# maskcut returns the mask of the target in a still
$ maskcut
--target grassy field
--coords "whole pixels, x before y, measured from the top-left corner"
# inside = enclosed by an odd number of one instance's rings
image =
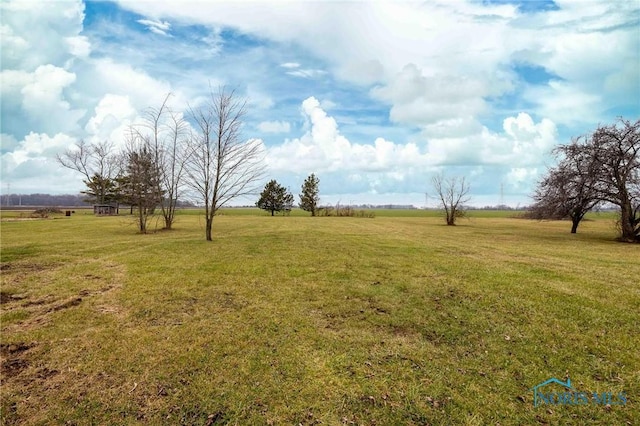
[[[1,323],[2,386],[0,391],[3,424],[301,424],[306,425],[483,424],[640,424],[640,246],[615,243],[616,232],[610,215],[593,215],[571,236],[568,222],[538,222],[482,213],[449,228],[434,216],[355,218],[270,217],[259,212],[241,214],[233,208],[215,219],[213,243],[204,241],[204,219],[195,213],[179,215],[175,230],[139,236],[130,218],[81,214],[44,220],[11,220],[11,212],[3,212],[1,231],[2,302]],[[612,404],[545,405],[534,407],[532,387],[552,377],[570,380],[576,392],[612,393]],[[626,405],[617,405],[621,391],[627,397]],[[546,391],[563,392],[556,384]]]

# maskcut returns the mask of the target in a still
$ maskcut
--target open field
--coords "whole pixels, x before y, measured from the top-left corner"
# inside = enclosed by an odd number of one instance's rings
[[[2,424],[397,424],[619,424],[640,425],[640,246],[616,243],[612,215],[593,215],[571,236],[568,222],[538,222],[483,214],[447,228],[438,217],[312,218],[296,214],[281,217],[225,211],[214,223],[214,242],[204,242],[204,219],[195,213],[179,215],[175,230],[139,236],[129,217],[98,217],[79,213],[69,218],[1,222],[2,311],[1,316],[2,391]],[[552,377],[564,380],[568,375],[576,392],[612,393],[612,404],[534,406],[532,387]],[[615,405],[621,392],[628,398],[625,405]],[[564,391],[553,384],[551,391]]]

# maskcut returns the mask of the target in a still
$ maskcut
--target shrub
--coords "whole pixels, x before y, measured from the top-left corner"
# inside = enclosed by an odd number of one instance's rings
[[[50,214],[60,214],[64,213],[57,207],[44,207],[46,208],[41,208],[36,210],[32,213],[32,217],[44,218],[48,218]]]
[[[317,216],[322,216],[327,217],[331,216],[340,217],[350,217],[371,218],[375,218],[375,212],[370,210],[360,210],[356,211],[353,207],[349,206],[342,206],[338,203],[335,207],[329,205],[318,208],[317,212]]]

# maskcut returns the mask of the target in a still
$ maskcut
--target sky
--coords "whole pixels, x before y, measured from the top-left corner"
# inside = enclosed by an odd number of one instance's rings
[[[621,116],[634,121],[640,117],[640,1],[548,0],[533,1],[437,0],[423,2],[305,1],[66,1],[4,0],[0,3],[1,77],[1,193],[75,194],[84,189],[81,175],[58,165],[54,157],[79,142],[109,141],[121,147],[127,127],[138,122],[148,108],[158,107],[169,92],[171,108],[179,112],[200,104],[212,87],[227,86],[249,101],[242,134],[245,139],[259,139],[265,145],[266,180],[275,179],[296,194],[310,172],[319,176],[321,203],[409,204],[436,207],[432,178],[436,173],[469,179],[473,205],[526,205],[537,181],[553,163],[550,150]]]

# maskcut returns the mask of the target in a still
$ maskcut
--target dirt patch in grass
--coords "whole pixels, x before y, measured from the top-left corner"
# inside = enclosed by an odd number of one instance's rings
[[[37,263],[22,263],[18,264],[10,264],[9,268],[15,271],[40,272],[45,270],[52,269],[57,265],[45,265]]]
[[[77,306],[81,303],[83,299],[79,297],[75,297],[49,309],[48,312],[54,312],[70,308],[76,306]]]
[[[94,265],[96,273],[67,274],[63,266],[56,266],[56,270],[47,269],[42,265],[26,265],[13,262],[11,268],[7,273],[3,273],[3,290],[0,296],[2,304],[2,323],[0,329],[3,335],[9,336],[15,333],[23,333],[49,326],[55,323],[63,312],[78,309],[94,311],[96,315],[108,315],[123,318],[125,313],[115,297],[116,291],[120,289],[122,275],[119,271],[102,273],[104,265]],[[75,276],[80,277],[77,281],[82,287],[72,292],[60,288],[56,283],[62,275],[66,279],[71,279]],[[37,271],[31,274],[24,271],[28,269]]]
[[[37,306],[43,305],[49,303],[51,303],[51,300],[43,299],[37,299],[39,300],[31,301],[27,301],[21,305],[24,307]]]
[[[3,376],[7,378],[13,377],[20,373],[22,370],[26,369],[29,365],[27,361],[21,358],[10,358],[2,362],[0,370]]]
[[[60,371],[53,369],[49,369],[45,367],[38,370],[37,369],[36,376],[38,378],[44,380],[48,379],[60,373],[58,372]]]
[[[0,291],[0,304],[4,304],[9,302],[22,300],[26,297],[13,294],[6,292]]]
[[[74,403],[85,404],[83,389],[89,389],[96,385],[96,375],[85,375],[58,358],[57,353],[66,354],[70,344],[76,340],[63,335],[48,339],[39,339],[38,346],[42,345],[42,351],[33,343],[23,343],[24,334],[54,326],[69,317],[80,318],[93,315],[123,313],[115,292],[121,288],[122,274],[119,269],[113,272],[103,262],[88,266],[96,272],[90,273],[60,264],[51,269],[46,264],[28,264],[24,262],[13,262],[3,272],[3,288],[6,281],[11,282],[0,296],[2,300],[2,336],[12,337],[20,343],[3,343],[0,347],[0,373],[2,379],[0,424],[38,424],[62,422],[69,413],[60,414],[63,418],[51,419],[41,418],[40,407],[45,406],[53,400],[60,402],[77,397]],[[61,280],[72,280],[77,284],[74,289],[61,288],[57,283]],[[107,383],[99,387],[110,391],[116,387],[117,383]],[[74,310],[81,310],[75,313],[66,314]]]
[[[50,280],[50,275],[64,265],[60,263],[54,263],[48,264],[23,261],[17,262],[6,262],[2,264],[2,280],[3,288],[17,287],[21,289],[28,286],[30,282],[46,282]],[[5,301],[12,301],[10,300],[5,297]],[[17,291],[22,292],[22,290]]]
[[[83,290],[77,295],[63,299],[54,295],[47,296],[33,300],[29,300],[28,296],[19,296],[2,293],[3,312],[7,313],[14,312],[22,313],[22,319],[16,322],[3,325],[3,332],[7,332],[32,329],[50,323],[52,319],[50,315],[57,312],[78,307],[84,302],[91,298],[100,296],[113,290],[118,287],[112,286],[108,286],[98,290]],[[112,304],[107,304],[101,303],[94,308],[101,313],[117,314],[121,313],[120,307]],[[15,301],[23,301],[16,305]]]
[[[17,375],[29,366],[29,364],[26,358],[25,352],[32,348],[36,344],[29,344],[23,342],[19,343],[0,343],[0,354],[1,358],[0,365],[0,373],[5,379],[13,377]]]

